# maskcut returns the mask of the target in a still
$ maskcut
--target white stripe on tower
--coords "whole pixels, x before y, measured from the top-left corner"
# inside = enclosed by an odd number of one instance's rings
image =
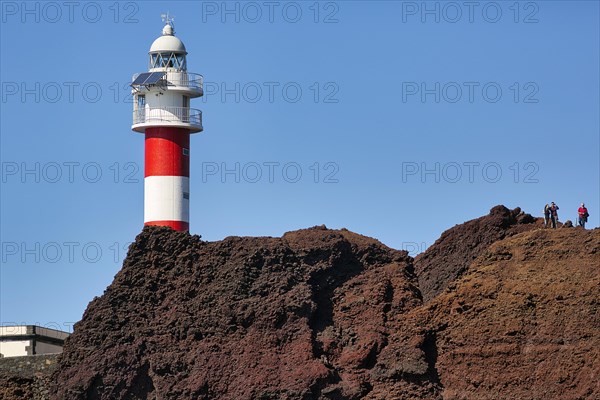
[[[144,179],[144,188],[145,192],[144,205],[144,219],[145,223],[170,221],[189,223],[189,178],[182,176],[149,176]]]

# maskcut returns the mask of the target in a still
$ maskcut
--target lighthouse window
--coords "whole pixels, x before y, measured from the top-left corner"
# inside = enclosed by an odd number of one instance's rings
[[[179,70],[186,70],[186,58],[184,54],[166,53],[156,53],[150,55],[150,68],[175,68]]]
[[[186,59],[185,55],[176,55],[177,65],[178,63],[178,68],[182,70],[186,70],[187,69],[186,64]]]
[[[155,68],[159,67],[159,54],[151,54],[150,63],[150,68]]]
[[[189,156],[190,153],[188,148],[183,148],[182,151],[184,156]]]
[[[161,62],[161,66],[163,67],[167,67],[172,68],[175,66],[174,63],[174,54],[172,53],[162,53],[160,54]]]
[[[151,54],[150,59],[150,67],[153,68],[158,68],[165,67],[167,63],[168,59],[168,53],[164,53],[162,54],[159,53],[155,54]]]
[[[183,192],[183,198],[189,200],[189,193],[187,192]]]
[[[137,103],[138,109],[142,109],[144,108],[146,103],[145,99],[145,95],[138,95],[137,98]]]

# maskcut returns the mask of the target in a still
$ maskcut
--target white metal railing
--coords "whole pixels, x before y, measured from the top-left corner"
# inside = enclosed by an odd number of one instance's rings
[[[163,107],[151,108],[147,107],[139,110],[134,110],[133,115],[133,124],[156,123],[166,122],[175,123],[183,123],[190,124],[195,126],[202,127],[202,111],[185,107]]]
[[[203,75],[193,73],[167,72],[167,86],[180,86],[187,87],[198,90],[203,90]]]
[[[179,71],[166,71],[166,82],[167,86],[179,86],[186,87],[197,90],[203,90],[203,76],[199,74]],[[137,73],[132,76],[132,83],[141,74]]]

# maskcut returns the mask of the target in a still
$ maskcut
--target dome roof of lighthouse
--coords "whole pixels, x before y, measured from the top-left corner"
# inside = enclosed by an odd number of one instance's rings
[[[163,29],[162,35],[153,42],[150,48],[149,53],[161,52],[169,52],[182,53],[187,54],[186,48],[181,40],[174,35],[173,28],[171,24],[167,23]]]

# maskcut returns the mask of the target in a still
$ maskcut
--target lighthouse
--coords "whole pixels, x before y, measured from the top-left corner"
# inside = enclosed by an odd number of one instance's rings
[[[203,131],[201,110],[190,108],[190,100],[203,95],[203,79],[201,75],[187,72],[186,49],[183,43],[175,34],[173,22],[168,16],[162,16],[166,23],[160,36],[152,43],[149,53],[149,71],[134,75],[131,83],[133,99],[133,118],[132,131],[145,134],[144,201],[144,225],[167,226],[179,231],[189,231],[190,171],[190,134]]]

